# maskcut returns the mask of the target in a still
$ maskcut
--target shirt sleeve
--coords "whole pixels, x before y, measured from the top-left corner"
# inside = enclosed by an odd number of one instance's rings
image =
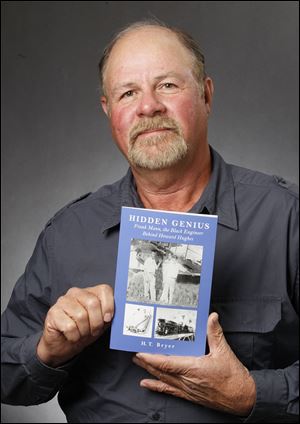
[[[297,361],[286,368],[274,370],[270,369],[250,371],[256,385],[256,403],[251,413],[244,422],[248,423],[255,422],[298,422],[299,418],[299,361]],[[291,289],[291,299],[296,312],[298,313],[299,303],[299,263],[297,259],[294,283]],[[294,238],[298,239],[298,222],[297,225],[291,225],[291,232]],[[295,252],[298,259],[298,242],[291,244],[291,250]]]
[[[284,369],[274,370],[264,370],[252,371],[250,372],[256,384],[256,403],[251,413],[244,422],[246,423],[259,422],[298,422],[299,416],[299,360],[292,365]]]
[[[42,333],[45,317],[50,306],[52,273],[51,242],[52,229],[50,224],[39,236],[36,246],[23,274],[17,282],[7,307],[2,316],[1,329],[1,369],[2,373],[1,394],[1,401],[8,404],[21,405],[31,405],[45,402],[54,397],[68,375],[70,364],[57,368],[51,368],[40,362],[36,353],[36,348]]]

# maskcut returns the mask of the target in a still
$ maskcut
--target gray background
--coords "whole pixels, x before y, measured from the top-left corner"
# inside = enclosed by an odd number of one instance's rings
[[[48,219],[67,202],[106,183],[119,179],[126,172],[127,164],[111,140],[109,126],[100,108],[99,100],[97,66],[102,49],[117,29],[126,24],[141,18],[153,16],[187,30],[202,44],[207,63],[207,70],[215,82],[215,96],[209,134],[210,143],[222,154],[226,161],[273,174],[279,174],[294,182],[298,181],[298,1],[240,2],[191,1],[133,2],[128,1],[64,2],[2,2],[2,232],[2,310],[6,305],[14,284],[30,257],[38,235]],[[2,406],[2,422],[66,422],[55,399],[45,405],[29,407]]]

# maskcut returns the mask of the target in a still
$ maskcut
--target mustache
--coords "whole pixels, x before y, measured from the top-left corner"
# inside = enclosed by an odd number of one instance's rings
[[[141,119],[130,131],[129,136],[130,142],[133,143],[140,134],[146,131],[165,129],[171,130],[181,136],[181,129],[178,123],[174,119],[170,118],[157,116],[150,119],[148,118]]]

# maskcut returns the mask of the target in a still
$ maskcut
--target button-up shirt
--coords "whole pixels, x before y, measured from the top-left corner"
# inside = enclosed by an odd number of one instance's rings
[[[41,234],[24,273],[17,282],[8,305],[2,317],[2,401],[6,403],[28,405],[46,402],[58,393],[58,400],[69,422],[166,422],[170,423],[181,422],[202,423],[215,422],[297,422],[298,408],[298,304],[299,282],[298,253],[298,198],[291,186],[282,179],[227,164],[212,148],[212,174],[205,191],[190,212],[219,215],[211,299],[211,311],[217,311],[227,340],[237,357],[251,372],[256,384],[257,395],[255,405],[249,417],[240,417],[216,411],[170,395],[150,391],[139,386],[140,380],[150,375],[132,362],[133,353],[109,349],[109,330],[69,363],[55,369],[47,366],[38,360],[36,350],[48,309],[71,287],[84,287],[105,283],[114,287],[121,206],[142,207],[130,169],[125,177],[118,181],[67,205],[48,222]]]

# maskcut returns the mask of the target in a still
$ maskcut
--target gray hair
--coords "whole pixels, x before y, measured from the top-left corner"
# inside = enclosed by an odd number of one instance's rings
[[[205,71],[205,58],[197,42],[186,32],[180,29],[168,25],[155,19],[138,21],[125,27],[115,34],[115,35],[108,45],[104,48],[103,54],[100,60],[99,65],[100,88],[102,89],[103,94],[105,94],[104,79],[104,75],[107,65],[109,57],[113,48],[118,41],[128,33],[138,29],[150,26],[167,29],[177,36],[178,39],[181,43],[192,55],[194,59],[194,67],[193,72],[196,79],[198,81],[202,91],[203,91],[203,80],[206,76]]]

